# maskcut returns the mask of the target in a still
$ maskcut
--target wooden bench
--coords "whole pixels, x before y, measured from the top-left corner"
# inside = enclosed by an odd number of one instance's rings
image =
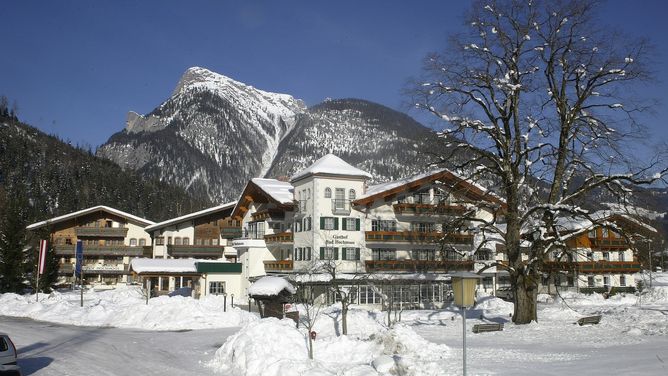
[[[601,319],[602,315],[598,315],[594,316],[590,316],[581,318],[577,320],[577,324],[581,326],[586,324],[590,324],[594,325],[599,323]]]
[[[472,330],[473,332],[474,333],[489,332],[498,331],[502,331],[505,324],[501,323],[493,323],[491,324],[478,324],[474,325]]]

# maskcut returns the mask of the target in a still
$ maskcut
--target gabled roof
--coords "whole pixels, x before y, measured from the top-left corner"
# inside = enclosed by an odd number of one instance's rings
[[[100,211],[102,211],[126,218],[131,221],[138,223],[144,226],[153,225],[155,222],[106,206],[100,205],[67,214],[32,224],[26,227],[27,230],[33,230],[48,225],[54,224],[75,218]]]
[[[356,205],[369,205],[379,198],[391,198],[398,194],[409,191],[440,180],[448,182],[452,188],[454,192],[476,200],[485,200],[506,207],[505,201],[481,186],[447,169],[438,169],[406,178],[376,185],[368,187],[365,193],[352,203]]]
[[[657,234],[658,232],[655,228],[639,221],[623,212],[607,210],[600,210],[589,215],[590,219],[579,216],[577,217],[561,217],[557,219],[555,225],[562,231],[568,234],[567,238],[584,233],[597,227],[603,226],[605,222],[615,222],[620,220],[640,229],[646,233],[650,233]]]
[[[232,217],[241,217],[247,212],[249,207],[252,202],[268,203],[271,202],[287,209],[291,209],[294,202],[294,188],[290,183],[273,179],[267,179],[255,178],[248,182],[237,203],[232,213]]]
[[[233,201],[228,203],[213,207],[209,208],[182,216],[154,224],[145,228],[145,231],[151,231],[159,229],[175,224],[194,219],[205,216],[211,214],[223,211],[228,211],[231,213],[233,209],[237,202]]]
[[[370,174],[349,164],[333,154],[327,154],[319,159],[310,166],[298,172],[290,178],[290,182],[294,182],[313,175],[326,175],[351,177],[372,178]]]

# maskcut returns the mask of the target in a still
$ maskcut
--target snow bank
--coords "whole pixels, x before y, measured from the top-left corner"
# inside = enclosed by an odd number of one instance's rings
[[[278,295],[281,291],[286,290],[292,294],[296,293],[296,289],[285,279],[281,277],[271,276],[266,276],[259,279],[255,282],[249,287],[248,294],[252,296],[271,296]]]
[[[224,312],[223,297],[208,296],[198,300],[188,297],[176,296],[172,297],[164,296],[150,299],[147,306],[141,288],[135,286],[129,286],[101,292],[89,290],[84,292],[84,306],[80,308],[79,291],[62,293],[54,292],[49,295],[40,295],[40,302],[35,302],[35,295],[0,294],[0,315],[31,318],[37,320],[80,326],[88,326],[134,328],[149,330],[179,330],[230,327],[239,326],[258,318],[246,311],[230,307]]]

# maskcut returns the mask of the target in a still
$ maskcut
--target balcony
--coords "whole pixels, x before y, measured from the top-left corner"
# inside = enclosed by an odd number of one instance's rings
[[[227,239],[232,239],[237,238],[242,236],[242,231],[241,227],[224,227],[222,228],[221,229],[221,237]]]
[[[400,203],[392,205],[396,215],[411,216],[418,216],[422,215],[427,216],[448,216],[463,215],[466,211],[466,207],[462,205],[434,204],[414,203]]]
[[[253,213],[251,216],[251,220],[254,222],[257,221],[276,220],[280,220],[280,221],[284,220],[285,216],[284,212],[279,210],[264,210]]]
[[[341,199],[332,199],[332,214],[337,215],[349,215],[351,212],[351,200]]]
[[[306,214],[307,212],[307,200],[294,200],[295,204],[294,208],[296,217],[297,216],[302,216]]]
[[[278,261],[264,261],[264,268],[266,272],[293,272],[293,260],[280,260]]]
[[[83,250],[84,256],[143,256],[145,248],[149,248],[151,247],[137,246],[113,245],[89,245],[83,244]],[[72,256],[75,254],[75,245],[55,245],[55,251],[57,255]]]
[[[127,234],[129,228],[123,227],[75,227],[75,233],[77,237],[122,237],[124,238]]]
[[[121,264],[84,264],[82,268],[84,275],[112,275],[129,274],[129,265]],[[58,274],[68,276],[73,275],[74,271],[74,264],[68,263],[64,264],[60,264],[59,267]]]
[[[173,257],[210,257],[223,258],[224,246],[218,245],[168,245],[167,250],[168,254]]]
[[[619,238],[590,238],[592,248],[618,249],[625,249],[629,248],[629,244],[627,243],[625,239]]]
[[[575,262],[561,262],[552,261],[544,263],[544,271],[576,271],[582,273],[592,274],[607,273],[635,273],[641,271],[641,264],[637,262],[609,261],[597,261]]]
[[[474,261],[464,260],[446,260],[442,261],[432,260],[366,260],[365,264],[367,272],[381,272],[385,271],[404,272],[435,272],[460,271],[472,271],[474,266]]]
[[[293,243],[293,233],[291,232],[282,232],[282,233],[267,235],[264,236],[265,244],[269,245],[272,244],[289,244]]]
[[[383,243],[387,242],[394,243],[435,243],[444,242],[449,244],[472,245],[473,238],[473,234],[466,234],[454,233],[444,234],[441,232],[426,232],[404,231],[366,231],[365,236],[365,241],[372,243]]]

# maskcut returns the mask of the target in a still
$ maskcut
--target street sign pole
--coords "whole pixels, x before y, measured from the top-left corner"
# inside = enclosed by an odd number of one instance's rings
[[[76,262],[75,269],[75,273],[78,277],[80,284],[80,307],[83,307],[83,245],[81,240],[77,240],[75,254]]]

